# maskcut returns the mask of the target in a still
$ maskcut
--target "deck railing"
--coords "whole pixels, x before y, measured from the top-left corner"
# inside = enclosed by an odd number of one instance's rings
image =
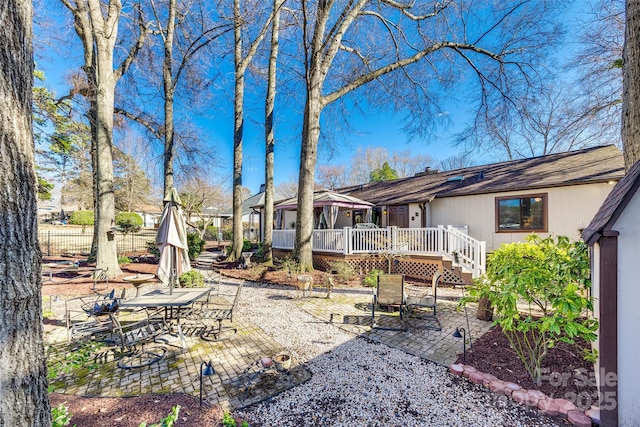
[[[486,245],[451,226],[440,226],[425,228],[402,228],[394,227],[367,229],[358,229],[350,227],[339,229],[314,230],[313,237],[313,252],[341,253],[345,255],[382,253],[414,255],[433,255],[445,257],[455,261],[460,265],[470,271],[474,277],[480,276],[485,272],[486,264]],[[295,241],[295,230],[273,230],[273,248],[288,250],[293,250]]]

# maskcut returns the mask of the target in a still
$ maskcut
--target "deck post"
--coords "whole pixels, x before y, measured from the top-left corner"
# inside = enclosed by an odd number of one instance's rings
[[[352,227],[346,226],[343,229],[344,244],[343,251],[344,255],[349,255],[351,252],[352,231]]]

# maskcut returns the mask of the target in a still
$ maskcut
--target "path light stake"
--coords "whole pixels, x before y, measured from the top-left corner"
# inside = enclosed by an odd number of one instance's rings
[[[214,374],[215,374],[215,369],[213,367],[211,360],[207,361],[209,362],[202,362],[200,368],[200,374],[199,378],[200,384],[200,394],[199,399],[200,407],[202,407],[203,397],[203,376],[210,376]]]
[[[457,327],[452,336],[458,338],[463,338],[463,363],[467,364],[466,363],[466,329]]]

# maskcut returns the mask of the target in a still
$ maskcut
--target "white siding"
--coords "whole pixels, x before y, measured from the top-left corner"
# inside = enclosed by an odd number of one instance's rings
[[[487,243],[487,251],[491,251],[497,248],[503,243],[508,243],[524,240],[529,233],[495,233],[495,197],[516,196],[531,194],[547,193],[547,215],[548,233],[537,233],[543,237],[551,235],[564,235],[575,240],[580,239],[580,231],[587,226],[611,190],[613,186],[603,183],[568,186],[544,189],[442,198],[435,198],[431,204],[431,221],[426,226],[448,225],[469,227],[468,231],[470,236]]]
[[[618,245],[618,388],[619,426],[640,426],[640,390],[638,386],[640,382],[640,368],[637,360],[640,353],[640,340],[638,340],[638,330],[640,330],[640,312],[637,305],[640,300],[640,263],[638,259],[640,252],[640,192],[637,192],[616,222],[612,229],[619,232]]]

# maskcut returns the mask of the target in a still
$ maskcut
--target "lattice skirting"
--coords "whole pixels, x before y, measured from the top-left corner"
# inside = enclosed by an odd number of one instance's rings
[[[351,255],[347,256],[330,254],[322,254],[314,253],[313,258],[314,268],[324,271],[331,271],[335,262],[339,261],[349,263],[359,274],[366,274],[370,271],[375,269],[387,272],[390,264],[390,272],[393,273],[405,274],[406,277],[426,281],[430,281],[434,272],[440,267],[443,271],[442,283],[457,285],[465,285],[470,283],[471,277],[467,274],[460,274],[457,268],[453,268],[450,261],[444,260],[438,257],[418,256],[408,256],[396,257],[389,259],[383,256],[371,255]],[[286,257],[290,253],[283,251],[274,251],[274,256],[281,257]]]

